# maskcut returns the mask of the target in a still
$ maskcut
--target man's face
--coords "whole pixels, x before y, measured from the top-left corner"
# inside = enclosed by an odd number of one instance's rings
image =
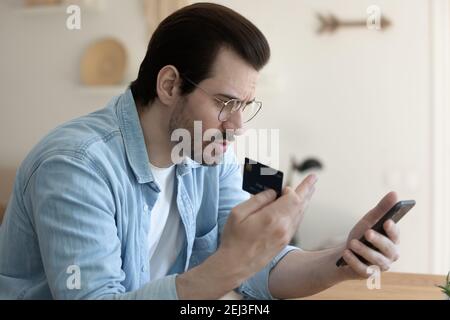
[[[179,128],[187,129],[191,135],[191,151],[190,158],[195,160],[202,159],[202,164],[207,165],[214,165],[219,163],[228,146],[234,139],[233,137],[243,133],[243,127],[241,111],[235,112],[225,121],[219,121],[218,116],[222,106],[213,96],[225,101],[231,98],[236,98],[244,102],[249,102],[255,98],[255,89],[258,76],[258,72],[232,51],[227,49],[221,49],[218,54],[212,68],[211,77],[201,82],[197,85],[206,91],[197,88],[187,96],[181,97],[171,116],[169,128],[170,134],[175,130]],[[221,134],[219,141],[209,137],[203,142],[203,134],[210,129],[217,129]],[[202,128],[201,135],[194,135],[194,121],[201,121]],[[198,140],[197,144],[194,143],[194,139]],[[201,146],[201,148],[194,148],[194,146]],[[204,92],[207,91],[210,95]]]

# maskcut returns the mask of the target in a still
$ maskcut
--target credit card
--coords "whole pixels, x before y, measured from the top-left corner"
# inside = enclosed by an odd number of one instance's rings
[[[283,176],[283,172],[277,170],[253,160],[246,158],[245,159],[243,178],[243,190],[244,190],[252,194],[256,194],[261,192],[267,189],[273,189],[277,194],[277,198],[281,196],[282,190]]]

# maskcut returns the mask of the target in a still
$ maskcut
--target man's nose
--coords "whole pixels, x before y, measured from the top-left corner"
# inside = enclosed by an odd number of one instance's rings
[[[243,127],[243,119],[242,112],[243,111],[239,110],[229,115],[231,116],[224,122],[224,125],[225,129],[231,129],[235,131],[235,135],[241,135],[246,131]]]

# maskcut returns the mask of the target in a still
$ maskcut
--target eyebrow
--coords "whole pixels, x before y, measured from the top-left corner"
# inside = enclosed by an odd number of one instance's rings
[[[215,95],[226,97],[224,98],[231,99],[235,99],[240,100],[239,98],[234,96],[222,93],[219,93]]]
[[[220,93],[219,93],[215,95],[220,96],[222,96],[228,99],[235,99],[240,101],[244,101],[239,98],[231,95]],[[247,102],[252,102],[256,100],[256,98],[251,99],[253,100],[251,100]]]

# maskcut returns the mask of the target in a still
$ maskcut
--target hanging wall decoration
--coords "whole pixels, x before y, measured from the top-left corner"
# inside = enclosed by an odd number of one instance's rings
[[[116,85],[122,83],[125,75],[127,57],[127,53],[124,45],[116,39],[110,38],[105,38],[94,43],[88,47],[83,56],[81,63],[81,83],[88,86],[109,85]]]
[[[147,23],[149,32],[149,34],[153,33],[153,32],[161,21],[169,15],[175,11],[181,8],[190,4],[190,0],[144,0],[144,9]]]

